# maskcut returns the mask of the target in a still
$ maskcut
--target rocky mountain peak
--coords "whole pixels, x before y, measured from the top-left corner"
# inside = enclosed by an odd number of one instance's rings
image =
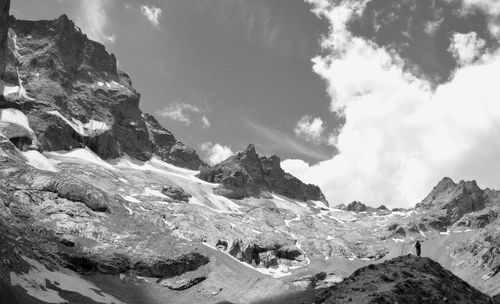
[[[220,163],[213,166],[202,169],[198,177],[209,182],[219,183],[222,185],[216,189],[217,193],[230,198],[240,199],[249,196],[262,196],[266,197],[271,192],[295,199],[306,201],[307,200],[315,200],[326,201],[319,187],[312,185],[307,185],[302,182],[282,169],[280,163],[280,158],[276,156],[267,157],[258,155],[254,145],[250,144],[245,150],[239,152]]]
[[[349,211],[358,212],[362,212],[367,210],[368,209],[366,205],[358,201],[354,201],[352,202],[346,206],[345,210]]]
[[[140,95],[132,86],[132,82],[127,74],[117,69],[116,58],[105,49],[104,45],[89,39],[65,14],[53,20],[29,21],[1,16],[5,20],[1,24],[2,41],[7,40],[0,54],[7,59],[3,70],[4,78],[15,79],[0,103],[0,107],[17,109],[25,115],[35,135],[26,139],[28,147],[35,140],[38,144],[38,148],[43,151],[56,151],[87,147],[104,159],[116,158],[125,154],[142,161],[148,160],[154,156],[173,164],[197,170],[203,164],[196,152],[179,141],[150,115],[143,115],[139,107]],[[8,34],[2,27],[10,22],[10,30]]]
[[[119,81],[119,73],[117,69],[115,56],[107,52],[103,44],[90,40],[65,14],[53,20],[30,21],[17,20],[12,16],[11,25],[17,36],[21,41],[20,54],[26,57],[25,63],[33,69],[52,69],[51,78],[58,81],[66,87],[72,85],[76,82],[83,82],[88,83],[100,80],[108,81],[112,80]],[[36,51],[33,55],[32,50]]]
[[[482,210],[486,207],[489,202],[495,197],[495,193],[491,193],[480,188],[475,181],[460,181],[458,184],[449,178],[443,178],[432,190],[420,203],[416,205],[416,208],[425,209],[439,219],[433,220],[437,226],[444,227],[448,226],[460,220],[464,215]]]

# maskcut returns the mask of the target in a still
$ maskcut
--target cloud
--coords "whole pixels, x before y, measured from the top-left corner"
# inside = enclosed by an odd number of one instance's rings
[[[299,137],[316,144],[320,144],[324,141],[323,134],[326,128],[322,119],[318,117],[313,119],[311,115],[304,115],[298,122],[294,130],[295,134]]]
[[[450,45],[449,50],[460,65],[465,65],[471,63],[479,57],[486,44],[484,40],[480,38],[478,38],[476,32],[471,32],[466,34],[456,33],[452,36]]]
[[[195,122],[199,123],[203,129],[208,128],[211,126],[210,122],[205,113],[212,111],[208,107],[205,102],[206,107],[199,107],[191,104],[180,102],[173,102],[159,110],[155,113],[162,117],[171,119],[186,124],[187,126],[192,124]]]
[[[142,5],[141,4],[140,9],[141,13],[151,22],[154,27],[159,28],[159,23],[162,13],[162,9],[154,6]]]
[[[500,14],[500,2],[497,0],[460,0],[466,7],[471,8],[477,8],[481,9],[487,13],[490,14],[495,15]]]
[[[80,2],[79,8],[75,20],[84,33],[88,35],[90,39],[105,43],[107,42],[112,43],[116,40],[116,35],[107,33],[106,29],[109,23],[107,12],[107,10],[113,0],[86,0]]]
[[[330,157],[330,155],[326,153],[320,152],[316,149],[311,148],[309,145],[302,144],[287,134],[278,130],[268,127],[260,123],[255,122],[248,119],[244,122],[260,136],[267,139],[270,142],[265,147],[269,149],[274,150],[290,151],[302,154],[314,159],[318,160],[322,160],[326,159]]]
[[[208,128],[212,125],[211,124],[207,117],[203,115],[202,118],[202,128]]]
[[[207,143],[203,143],[200,147],[202,154],[202,156],[206,161],[209,165],[214,165],[221,162],[226,159],[233,155],[233,152],[230,147],[226,146],[223,146],[219,144],[213,144],[210,142],[205,142]]]
[[[331,204],[360,200],[373,205],[383,204],[408,207],[420,201],[442,177],[449,176],[455,179],[476,179],[480,185],[496,188],[500,187],[498,175],[500,171],[500,142],[497,135],[500,130],[500,88],[496,81],[500,68],[500,55],[498,51],[483,56],[482,60],[459,68],[448,82],[433,88],[428,82],[413,75],[403,69],[404,61],[394,53],[371,42],[351,35],[346,25],[354,14],[364,7],[362,1],[339,1],[333,6],[324,1],[311,0],[316,13],[328,19],[331,24],[330,32],[321,43],[326,55],[313,58],[313,70],[326,81],[328,93],[331,97],[331,109],[345,117],[345,125],[340,129],[336,142],[338,153],[333,158],[311,166],[296,160],[284,160],[283,165],[284,169],[308,182],[320,185]]]

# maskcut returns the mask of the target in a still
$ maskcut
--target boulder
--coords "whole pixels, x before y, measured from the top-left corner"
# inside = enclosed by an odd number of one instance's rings
[[[181,187],[179,187],[170,185],[162,188],[161,192],[165,195],[175,200],[181,201],[184,202],[188,202],[189,200],[192,196],[184,191]]]
[[[195,276],[195,277],[173,278],[161,280],[160,283],[161,285],[170,289],[173,290],[179,291],[188,289],[201,282],[205,280],[207,276]]]

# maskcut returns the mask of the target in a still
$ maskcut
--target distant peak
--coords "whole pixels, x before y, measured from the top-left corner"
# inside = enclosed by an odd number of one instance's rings
[[[253,144],[249,144],[245,150],[244,152],[249,153],[256,154],[256,152],[255,145]]]
[[[441,179],[437,185],[438,186],[454,186],[456,185],[454,181],[449,177],[443,177],[445,178]]]

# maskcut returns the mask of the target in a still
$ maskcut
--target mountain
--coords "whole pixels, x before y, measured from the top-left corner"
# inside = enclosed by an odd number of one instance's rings
[[[9,1],[0,0],[0,54],[2,58],[0,106],[0,293],[3,303],[166,303],[215,303],[220,302],[251,303],[298,295],[293,301],[312,301],[314,297],[352,275],[356,270],[371,264],[383,274],[393,259],[413,252],[415,240],[421,240],[423,257],[431,258],[481,292],[493,297],[500,293],[499,224],[500,195],[498,191],[480,188],[475,182],[442,180],[416,208],[406,210],[369,207],[357,201],[342,209],[329,208],[320,188],[304,183],[282,170],[279,158],[259,156],[253,145],[217,165],[208,168],[193,150],[180,142],[150,115],[139,111],[139,97],[126,73],[117,70],[116,60],[101,44],[91,41],[64,15],[52,21],[23,21],[8,16]],[[398,263],[419,278],[423,273],[413,271],[419,265],[443,273],[439,265],[424,259],[401,258]],[[453,288],[444,288],[429,291],[446,293]],[[468,289],[459,294],[464,296],[474,291]],[[381,289],[387,283],[374,281]]]
[[[325,198],[319,187],[311,184],[307,185],[303,183],[298,179],[284,171],[280,165],[280,160],[278,156],[264,157],[260,157],[256,152],[254,145],[250,144],[245,150],[234,155],[220,163],[208,168],[203,168],[197,176],[202,179],[209,182],[222,184],[216,190],[216,192],[226,197],[239,199],[250,196],[269,196],[273,192],[290,198],[304,201],[311,200],[326,202]]]
[[[122,71],[118,70],[115,56],[107,52],[102,44],[90,40],[65,14],[54,20],[40,21],[26,21],[10,18],[10,30],[7,39],[7,54],[13,54],[7,62],[8,68],[4,78],[5,83],[12,85],[0,104],[4,108],[12,108],[22,111],[27,117],[36,137],[35,147],[44,151],[70,150],[74,148],[87,147],[104,159],[112,159],[126,154],[139,160],[147,160],[154,156],[171,163],[187,168],[196,169],[204,164],[194,150],[177,141],[173,135],[159,124],[153,116],[141,112],[139,108],[140,95],[133,87],[129,76]],[[33,141],[35,137],[31,136],[27,141]]]
[[[371,265],[358,269],[341,283],[323,293],[315,299],[314,303],[357,303],[361,304],[376,303],[408,303],[423,304],[440,303],[471,304],[475,303],[494,304],[493,299],[481,293],[431,259],[409,255],[400,257],[375,265]]]

